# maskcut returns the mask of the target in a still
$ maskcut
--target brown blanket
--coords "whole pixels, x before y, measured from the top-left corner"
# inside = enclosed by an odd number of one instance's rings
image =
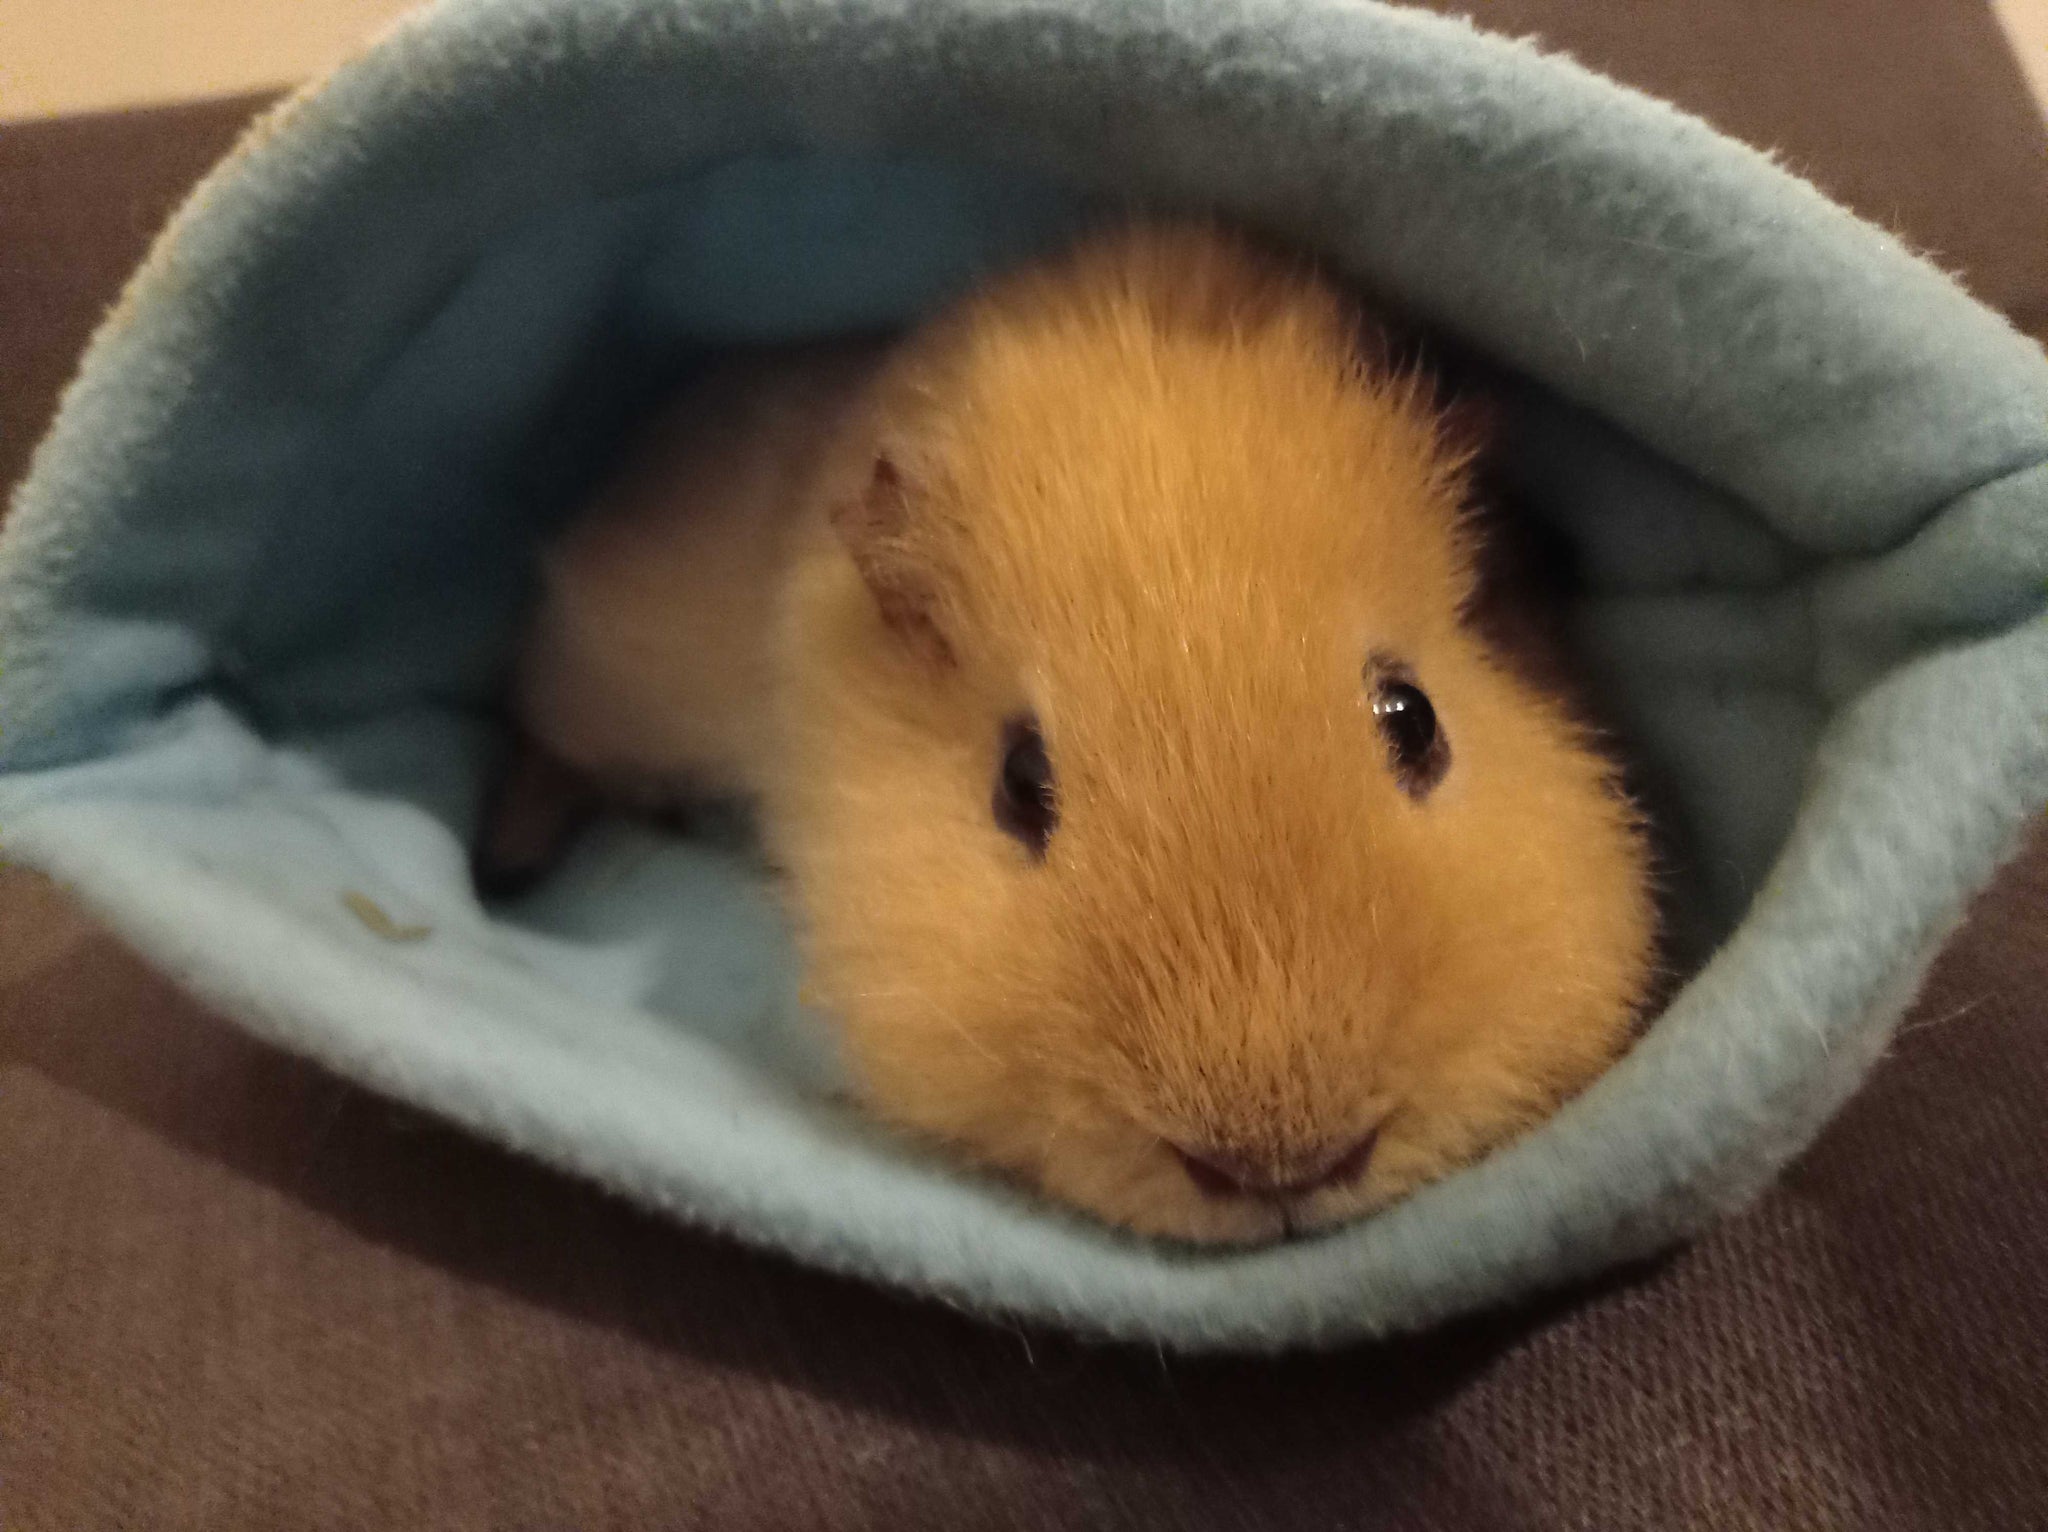
[[[1874,1081],[1770,1197],[1693,1248],[1597,1290],[1403,1344],[1279,1362],[1186,1362],[986,1327],[671,1227],[382,1102],[252,1042],[170,989],[30,877],[0,873],[0,1528],[987,1528],[2022,1529],[2048,1519],[2048,836],[1978,907]],[[1918,244],[2036,335],[2048,335],[2048,144],[1987,10],[1967,0],[1746,0],[1658,7],[1626,0],[1494,0],[1470,7],[1494,27],[1533,31],[1785,155],[1839,197]],[[237,103],[0,129],[0,482],[12,483],[91,325],[162,216],[254,108]]]

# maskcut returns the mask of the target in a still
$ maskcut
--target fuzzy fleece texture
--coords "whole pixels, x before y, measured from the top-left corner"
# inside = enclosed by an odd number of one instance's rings
[[[0,543],[0,845],[69,884],[166,970],[263,1036],[679,1216],[966,1306],[1189,1347],[1272,1348],[1408,1329],[1659,1248],[1752,1193],[1816,1132],[1878,1053],[1929,957],[2048,791],[2048,358],[1926,264],[1767,162],[1674,111],[1466,25],[1352,0],[448,0],[264,122],[177,218],[90,350]],[[1658,769],[1701,876],[1688,905],[1714,950],[1631,1055],[1541,1131],[1381,1216],[1328,1237],[1250,1252],[1192,1255],[1125,1239],[893,1148],[830,1099],[830,1049],[798,1003],[787,935],[745,848],[609,828],[515,918],[491,919],[469,891],[464,860],[493,689],[538,538],[638,402],[713,345],[878,328],[921,315],[988,264],[1041,246],[1102,203],[1212,207],[1290,238],[1533,380],[1514,456],[1531,497],[1580,547],[1588,657]]]

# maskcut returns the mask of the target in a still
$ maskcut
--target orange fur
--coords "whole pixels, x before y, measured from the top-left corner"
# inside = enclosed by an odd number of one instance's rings
[[[1546,1114],[1614,1057],[1647,980],[1652,921],[1642,836],[1606,765],[1553,700],[1514,677],[1469,625],[1473,578],[1459,458],[1419,383],[1367,360],[1358,318],[1334,289],[1293,265],[1209,230],[1138,228],[987,286],[789,432],[729,435],[671,458],[667,517],[633,532],[629,601],[598,566],[556,562],[550,600],[610,616],[569,661],[544,617],[528,672],[617,667],[617,649],[660,654],[621,693],[664,744],[611,764],[698,776],[713,762],[760,794],[770,848],[790,873],[814,991],[839,1022],[855,1073],[878,1114],[1120,1224],[1186,1239],[1250,1239],[1357,1215],[1457,1166]],[[1451,746],[1449,772],[1420,802],[1396,783],[1361,671],[1372,654],[1398,656],[1430,694]],[[1003,721],[1028,710],[1043,724],[1061,817],[1041,863],[995,826],[989,804]],[[1168,1144],[1201,1145],[1284,1179],[1377,1126],[1378,1144],[1359,1178],[1281,1205],[1198,1190]],[[901,479],[899,514],[852,555],[830,512],[866,490],[880,452]],[[735,684],[746,693],[710,744],[668,713]],[[942,649],[907,641],[882,588],[920,602]],[[545,716],[541,736],[573,755],[578,742]],[[748,654],[705,672],[735,637]]]

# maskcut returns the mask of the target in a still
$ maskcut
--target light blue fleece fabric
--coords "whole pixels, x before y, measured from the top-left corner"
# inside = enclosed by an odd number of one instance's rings
[[[683,1218],[973,1308],[1190,1347],[1277,1347],[1408,1329],[1660,1247],[1755,1191],[1821,1124],[1877,1054],[1932,952],[2048,795],[2048,358],[1933,269],[1742,146],[1562,61],[1441,19],[1353,0],[446,0],[268,121],[190,201],[96,341],[0,539],[0,831],[7,853],[67,881],[145,953],[260,1035]],[[1192,1255],[1123,1238],[893,1147],[832,1101],[829,1034],[796,1005],[787,933],[745,849],[610,828],[515,919],[487,916],[463,873],[490,696],[534,547],[635,406],[707,347],[895,325],[1103,206],[1212,208],[1298,242],[1532,380],[1512,453],[1530,495],[1580,546],[1588,655],[1655,763],[1702,875],[1689,912],[1716,947],[1636,1050],[1542,1131],[1383,1215],[1328,1237],[1247,1253]],[[350,906],[359,894],[411,931],[377,933]]]

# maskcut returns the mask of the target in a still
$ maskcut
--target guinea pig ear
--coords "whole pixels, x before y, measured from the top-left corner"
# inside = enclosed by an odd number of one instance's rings
[[[894,454],[884,445],[876,449],[870,470],[856,492],[833,501],[828,518],[874,600],[885,625],[926,662],[936,666],[952,666],[955,657],[938,619],[938,589],[935,576],[909,539],[912,492]]]

